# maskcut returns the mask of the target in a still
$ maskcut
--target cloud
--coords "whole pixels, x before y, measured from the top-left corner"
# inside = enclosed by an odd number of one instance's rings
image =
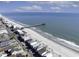
[[[74,10],[74,8],[78,8],[79,4],[79,2],[67,1],[41,1],[43,2],[39,1],[41,2],[33,1],[35,2],[32,1],[28,3],[32,5],[30,6],[26,6],[28,5],[16,8],[16,11],[22,11],[20,12],[25,11],[32,11],[30,12],[34,11],[39,12],[37,11],[46,12],[62,12],[67,10],[67,12],[70,8],[71,11]],[[71,9],[72,9],[73,10],[71,10]]]
[[[12,1],[2,1],[5,3],[10,3]]]
[[[53,11],[53,9],[57,10],[60,10],[62,8],[58,7],[50,7]]]
[[[34,1],[36,2],[31,1],[33,2],[29,2],[33,4],[46,5],[50,5],[54,6],[52,5],[57,6],[69,8],[70,7],[78,7],[79,6],[79,2],[77,1],[78,2],[70,1],[41,1],[43,2],[39,1],[41,2]]]
[[[57,6],[51,6],[44,8],[44,6],[34,5],[30,6],[23,6],[16,9],[15,11],[22,12],[26,11],[35,12],[61,12],[62,8],[61,8]],[[46,5],[45,4],[45,6],[46,6]]]
[[[41,6],[35,5],[31,5],[33,6],[25,6],[17,8],[16,11],[39,11],[43,10]]]
[[[61,12],[62,10],[62,8],[58,7],[50,7],[51,11],[54,12]]]
[[[35,4],[49,4],[49,1],[31,1],[28,3]]]
[[[72,7],[78,7],[79,5],[75,4],[72,4]]]
[[[79,2],[78,1],[76,2],[71,1],[73,2],[68,1],[70,2],[65,3],[67,4],[61,4],[65,6],[63,7],[68,7],[68,8],[72,7],[76,7],[76,9],[79,5]]]

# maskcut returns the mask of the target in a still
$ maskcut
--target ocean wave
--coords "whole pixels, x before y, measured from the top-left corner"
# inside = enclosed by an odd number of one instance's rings
[[[74,42],[63,39],[59,38],[56,39],[62,40],[61,41],[74,46],[79,48],[79,45],[78,45]]]

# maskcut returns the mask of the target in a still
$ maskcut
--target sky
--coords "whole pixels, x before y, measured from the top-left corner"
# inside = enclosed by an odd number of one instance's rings
[[[37,1],[0,1],[0,13],[14,12],[55,12],[53,13],[57,12],[55,13],[62,13],[60,12],[67,13],[79,13],[79,1],[39,1],[41,2]]]

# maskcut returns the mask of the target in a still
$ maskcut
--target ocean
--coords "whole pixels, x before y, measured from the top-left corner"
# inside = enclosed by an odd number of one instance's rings
[[[66,40],[70,42],[72,42],[78,45],[79,45],[79,14],[77,13],[52,13],[38,12],[17,12],[15,13],[2,13],[3,15],[16,21],[18,21],[25,24],[30,25],[38,24],[42,23],[46,23],[46,25],[44,26],[36,27],[39,29],[52,35],[59,38]]]

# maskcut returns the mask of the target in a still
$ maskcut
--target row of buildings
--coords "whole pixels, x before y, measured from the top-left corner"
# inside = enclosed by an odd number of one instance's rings
[[[27,31],[24,31],[21,29],[21,27],[18,27],[18,26],[13,25],[12,23],[8,22],[7,20],[1,20],[3,24],[7,27],[7,30],[8,30],[9,34],[12,33],[12,35],[9,35],[10,37],[12,37],[13,40],[13,37],[15,38],[16,42],[19,42],[21,45],[22,48],[23,48],[23,50],[24,50],[25,54],[24,56],[31,56],[32,58],[34,55],[35,57],[52,57],[56,55],[56,56],[60,56],[60,55],[57,55],[53,53],[53,51],[50,48],[48,48],[48,46],[38,40],[31,38],[31,36],[28,33]],[[9,42],[12,44],[9,39]],[[27,50],[25,51],[25,50]],[[17,52],[18,53],[18,51]],[[33,35],[33,34],[32,34]],[[12,36],[13,36],[13,37]],[[26,52],[27,51],[27,52]],[[21,56],[20,57],[21,57]]]

